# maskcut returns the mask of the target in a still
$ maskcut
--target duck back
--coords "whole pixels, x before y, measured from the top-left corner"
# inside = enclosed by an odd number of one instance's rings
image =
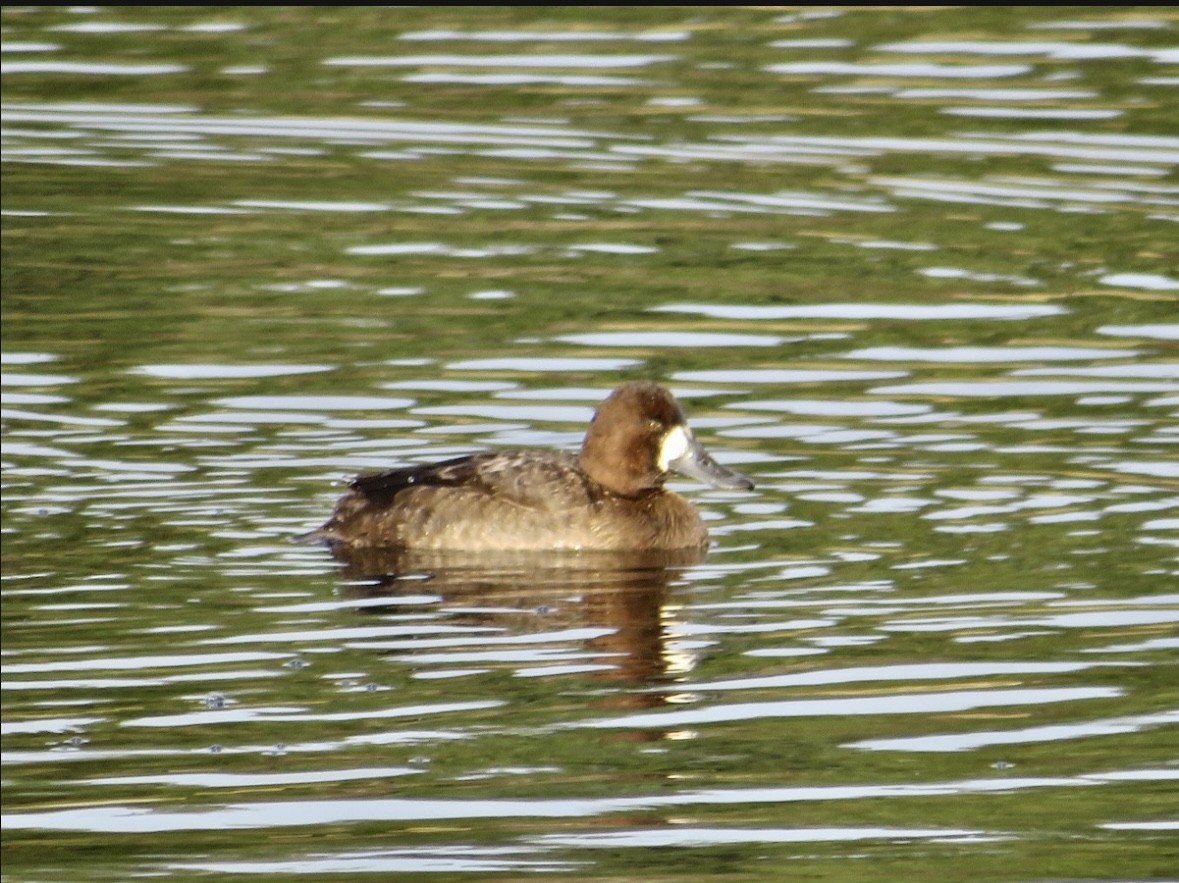
[[[304,538],[354,547],[396,547],[435,550],[587,549],[599,550],[696,548],[706,544],[707,534],[695,510],[678,495],[658,487],[638,496],[625,496],[609,491],[584,473],[575,454],[549,451],[510,451],[473,455],[426,466],[411,467],[362,476],[353,481],[325,526]]]

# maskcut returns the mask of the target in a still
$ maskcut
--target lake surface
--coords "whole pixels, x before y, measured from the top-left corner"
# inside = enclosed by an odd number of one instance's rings
[[[3,872],[4,880],[255,879],[932,880],[1174,879],[1179,872],[1179,247],[1179,17],[1171,7],[801,8],[654,7],[222,8],[6,7],[3,12]],[[673,388],[710,451],[757,482],[752,493],[673,483],[708,519],[713,546],[703,560],[555,556],[343,561],[289,538],[322,522],[350,474],[508,446],[575,448],[597,402],[625,378],[654,378]]]

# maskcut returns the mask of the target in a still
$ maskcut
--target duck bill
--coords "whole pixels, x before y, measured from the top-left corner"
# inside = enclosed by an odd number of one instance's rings
[[[664,459],[662,464],[666,470],[673,471],[718,488],[750,490],[755,486],[749,478],[716,462],[685,427],[676,427],[667,437],[663,446]]]

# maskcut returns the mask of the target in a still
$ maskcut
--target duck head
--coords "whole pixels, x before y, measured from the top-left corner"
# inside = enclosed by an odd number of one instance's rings
[[[698,442],[687,424],[682,408],[667,389],[653,382],[635,381],[621,385],[599,406],[589,427],[580,454],[581,468],[594,480],[608,489],[623,496],[640,496],[660,488],[672,473],[678,473],[720,488],[753,489],[753,481],[717,463]]]

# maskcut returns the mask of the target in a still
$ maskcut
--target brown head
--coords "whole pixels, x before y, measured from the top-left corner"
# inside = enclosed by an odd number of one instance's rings
[[[632,381],[619,386],[599,407],[588,429],[580,454],[580,464],[585,473],[612,492],[631,497],[640,496],[660,488],[672,472],[684,474],[718,487],[750,489],[754,486],[749,479],[716,463],[695,439],[676,400],[664,387],[650,381]]]

